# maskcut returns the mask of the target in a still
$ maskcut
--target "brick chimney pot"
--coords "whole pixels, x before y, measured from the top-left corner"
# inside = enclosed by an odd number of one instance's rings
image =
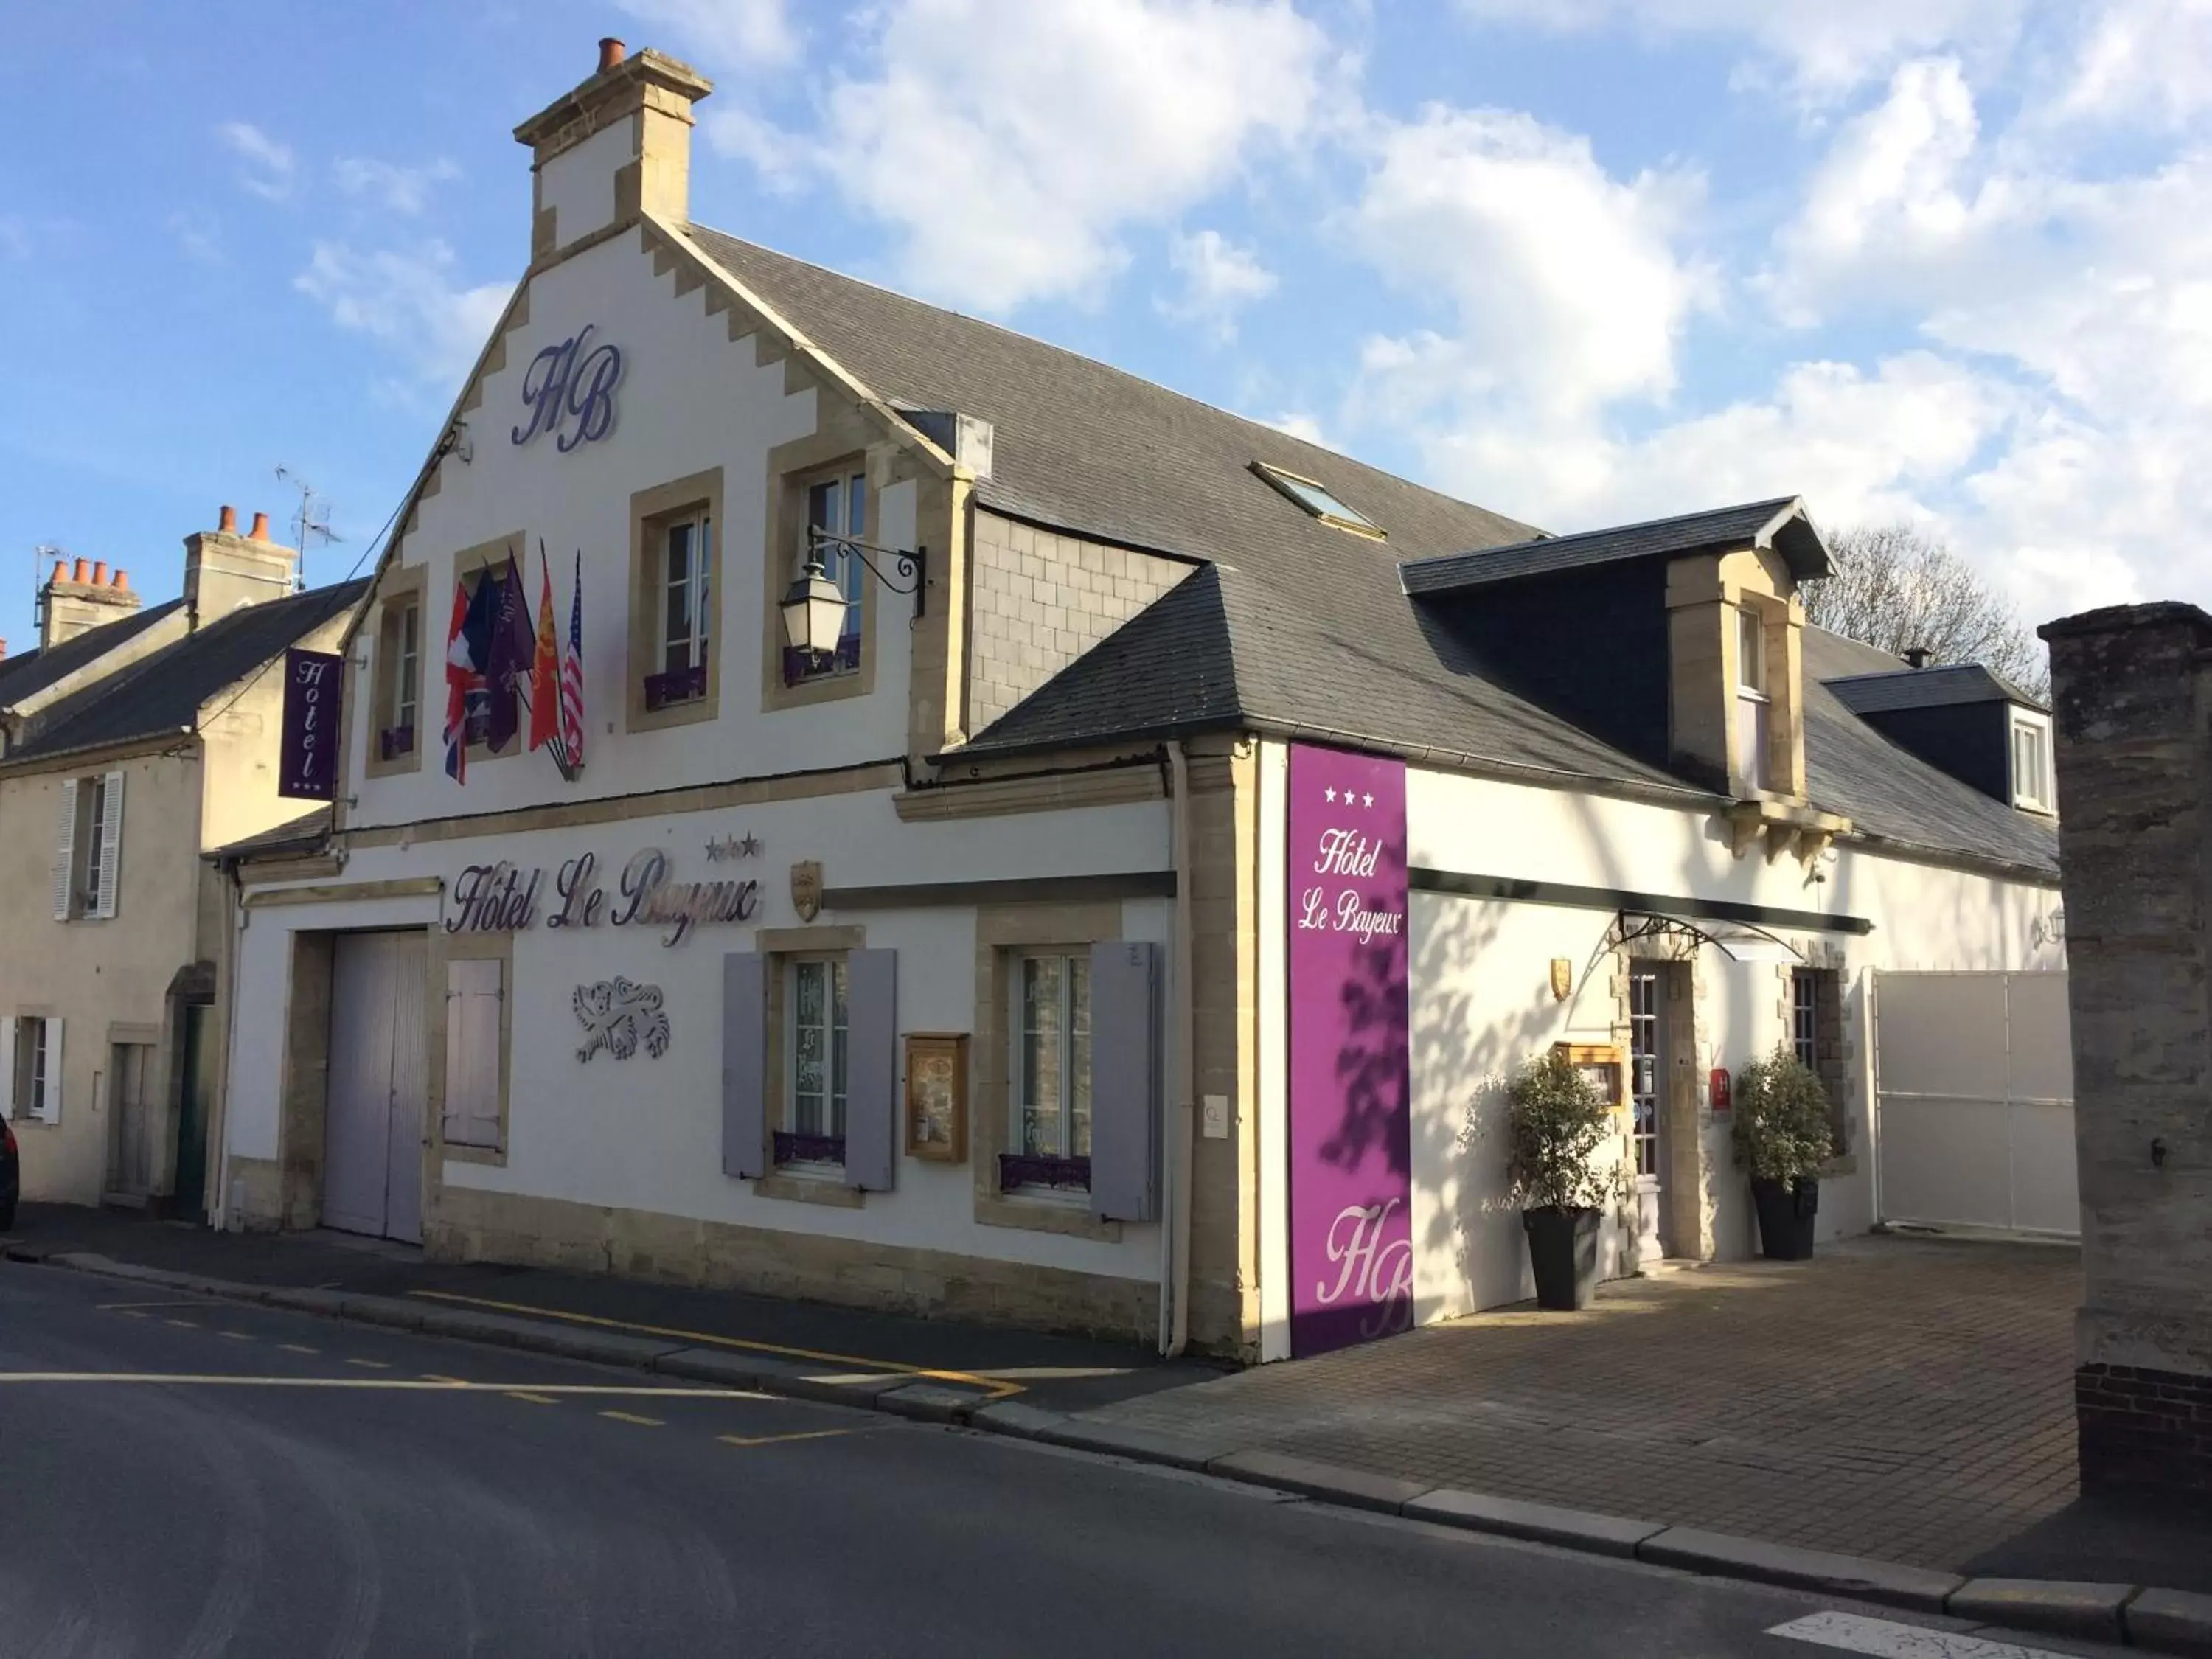
[[[129,592],[127,570],[118,567],[112,574],[112,586],[118,592]]]
[[[235,534],[237,528],[236,512],[232,505],[225,504],[221,507],[217,528],[221,533]]]
[[[605,73],[623,62],[626,53],[625,43],[616,37],[603,37],[599,42],[599,73]]]
[[[257,541],[265,542],[270,539],[268,514],[264,512],[258,512],[254,514],[248,538]]]
[[[77,584],[88,586],[90,561],[81,556],[75,559],[70,580]]]

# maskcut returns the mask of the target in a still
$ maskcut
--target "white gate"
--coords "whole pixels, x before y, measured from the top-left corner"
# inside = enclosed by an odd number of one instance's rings
[[[2062,972],[1879,972],[1874,975],[1878,1199],[1881,1219],[2077,1237],[2079,1222],[2067,976]]]
[[[422,932],[343,933],[334,941],[322,1221],[335,1229],[420,1243],[426,1085],[423,1006],[426,943]]]

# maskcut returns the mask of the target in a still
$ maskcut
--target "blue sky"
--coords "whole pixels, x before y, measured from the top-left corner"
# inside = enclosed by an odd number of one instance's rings
[[[603,32],[683,56],[715,80],[694,153],[693,214],[705,222],[1035,333],[1555,530],[1801,491],[1827,525],[1912,519],[1971,556],[2036,620],[2090,605],[2163,596],[2212,603],[2212,558],[2200,549],[2212,416],[2212,0],[1855,0],[1849,7],[1760,0],[664,0],[344,8],[204,0],[191,7],[115,2],[14,15],[0,97],[0,636],[28,645],[36,545],[109,561],[155,599],[177,590],[183,538],[226,501],[284,520],[298,505],[277,465],[315,484],[343,540],[310,551],[311,580],[345,575],[395,506],[527,252],[528,159],[508,130],[588,72]]]

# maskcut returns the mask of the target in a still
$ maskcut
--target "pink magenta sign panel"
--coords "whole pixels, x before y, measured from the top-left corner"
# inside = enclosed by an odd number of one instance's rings
[[[1408,1037],[1407,881],[1405,767],[1403,762],[1297,744],[1290,750],[1286,874],[1290,1058],[1288,1107],[1291,1348],[1301,1358],[1408,1328],[1413,1318]]]

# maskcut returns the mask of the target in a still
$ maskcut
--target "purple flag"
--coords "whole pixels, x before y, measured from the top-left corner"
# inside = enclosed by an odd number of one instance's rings
[[[1408,1328],[1413,1319],[1406,769],[1401,761],[1295,744],[1290,753],[1286,884],[1290,1023],[1289,1154],[1291,1349],[1302,1358]]]
[[[487,574],[485,583],[496,585],[486,672],[489,694],[487,744],[494,752],[503,751],[516,738],[522,726],[518,683],[527,684],[533,665],[536,631],[520,572],[510,550],[503,573],[495,579]]]

